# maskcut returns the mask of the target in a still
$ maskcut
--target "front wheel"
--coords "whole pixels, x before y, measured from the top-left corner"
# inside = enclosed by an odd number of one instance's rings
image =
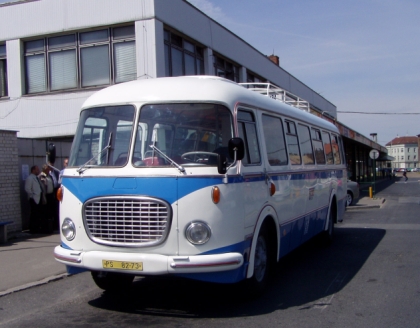
[[[257,240],[254,258],[254,273],[252,277],[247,281],[249,289],[251,294],[258,295],[262,293],[265,289],[268,283],[269,278],[273,267],[273,259],[272,255],[274,250],[270,243],[269,235],[265,226],[263,226],[260,231]]]
[[[349,206],[353,204],[353,197],[352,193],[348,191],[347,194],[346,202],[347,206]]]
[[[97,271],[92,271],[91,274],[94,281],[98,287],[106,291],[113,292],[118,292],[127,290],[131,285],[131,284],[134,279],[133,275],[124,274],[111,272]]]

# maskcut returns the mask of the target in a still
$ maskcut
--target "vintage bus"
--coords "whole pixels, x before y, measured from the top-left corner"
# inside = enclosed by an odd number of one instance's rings
[[[87,99],[83,105],[69,160],[69,166],[65,169],[59,191],[61,244],[54,249],[54,257],[72,273],[89,269],[96,284],[102,289],[115,291],[129,286],[135,276],[160,275],[175,275],[209,282],[232,283],[244,280],[255,290],[262,290],[274,265],[283,256],[318,234],[327,244],[333,236],[334,223],[342,221],[345,209],[347,176],[342,141],[337,128],[328,121],[279,101],[268,92],[266,96],[231,81],[213,76],[193,76],[139,80],[115,85],[97,92]]]

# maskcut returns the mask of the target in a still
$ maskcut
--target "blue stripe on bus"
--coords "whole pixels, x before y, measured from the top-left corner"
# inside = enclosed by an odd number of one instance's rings
[[[166,200],[171,204],[183,197],[200,189],[224,183],[222,176],[205,177],[201,176],[190,176],[188,177],[106,177],[71,178],[67,177],[63,177],[62,184],[83,203],[89,199],[96,197],[100,197],[114,195],[141,195],[160,198]],[[274,180],[287,180],[289,175],[291,180],[301,180],[323,178],[331,177],[331,171],[319,171],[312,173],[277,173],[270,176]],[[242,177],[229,177],[229,183],[254,182],[265,181],[265,176],[262,174]],[[343,176],[343,170],[336,170],[336,177]]]

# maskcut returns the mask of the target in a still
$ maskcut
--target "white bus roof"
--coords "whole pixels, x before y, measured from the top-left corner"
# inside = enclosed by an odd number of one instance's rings
[[[247,89],[234,82],[223,78],[212,76],[185,76],[181,77],[171,77],[137,80],[119,84],[108,87],[97,92],[88,98],[83,104],[82,109],[107,105],[145,103],[198,102],[217,103],[226,105],[232,110],[238,103],[277,113],[327,129],[338,132],[337,128],[331,123],[310,113],[275,100],[269,97]]]

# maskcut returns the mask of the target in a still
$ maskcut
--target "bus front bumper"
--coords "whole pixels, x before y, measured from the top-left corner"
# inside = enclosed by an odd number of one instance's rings
[[[54,250],[54,256],[56,260],[68,266],[95,271],[104,271],[123,272],[141,275],[159,275],[181,273],[196,273],[219,272],[233,270],[242,266],[244,261],[242,254],[233,252],[229,253],[206,255],[174,256],[170,256],[154,254],[140,253],[107,252],[103,251],[84,251],[70,250],[57,245]]]

